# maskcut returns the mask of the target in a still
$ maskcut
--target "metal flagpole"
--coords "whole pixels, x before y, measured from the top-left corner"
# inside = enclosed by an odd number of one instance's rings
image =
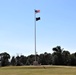
[[[35,37],[35,62],[37,60],[36,57],[36,13],[34,14],[35,16],[35,28],[34,26],[35,29],[34,31],[35,35],[34,33]],[[35,10],[34,11],[35,13]]]
[[[38,63],[36,53],[36,21],[40,20],[40,17],[36,18],[36,13],[39,13],[41,11],[39,10],[34,10],[34,14],[35,20],[34,31],[34,35],[35,39],[34,37],[35,41],[35,61],[33,63],[34,65],[38,65]]]

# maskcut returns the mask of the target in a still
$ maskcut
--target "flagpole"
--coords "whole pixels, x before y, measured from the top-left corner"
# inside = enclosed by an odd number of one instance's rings
[[[35,17],[35,28],[34,26],[35,29],[34,31],[35,35],[34,33],[35,37],[35,62],[37,60],[36,57],[36,14],[34,9],[34,11],[35,15],[34,13]]]
[[[35,61],[33,63],[34,65],[38,65],[38,63],[36,53],[36,21],[40,20],[40,17],[37,17],[36,19],[36,13],[39,13],[41,11],[39,10],[34,10],[35,23],[34,28],[34,37],[35,41],[34,39],[35,43]]]

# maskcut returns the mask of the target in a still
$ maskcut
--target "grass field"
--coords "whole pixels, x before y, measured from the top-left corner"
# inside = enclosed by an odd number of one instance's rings
[[[9,66],[11,67],[0,67],[0,75],[76,75],[76,68],[75,67],[63,66],[19,66],[21,67],[17,66],[13,66],[15,67]]]

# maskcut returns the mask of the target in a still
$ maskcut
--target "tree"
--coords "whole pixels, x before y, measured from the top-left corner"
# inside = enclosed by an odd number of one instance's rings
[[[16,66],[21,66],[21,64],[20,57],[18,56],[16,56]]]
[[[45,65],[46,65],[46,60],[44,54],[40,54],[39,58],[40,64]]]
[[[26,65],[33,65],[33,63],[35,60],[35,55],[32,55],[32,54],[27,57]]]
[[[16,66],[17,62],[16,64],[16,58],[13,56],[11,60],[11,65]]]
[[[51,58],[52,58],[50,53],[45,52],[44,54],[40,54],[39,59],[40,61],[39,62],[43,65],[50,65],[52,61]]]
[[[20,56],[20,61],[22,65],[25,65],[27,60],[27,57],[23,55]]]
[[[76,66],[76,53],[74,53],[70,55],[70,59],[71,59],[70,65],[75,66]]]
[[[69,65],[70,63],[70,52],[68,51],[63,51],[62,55],[63,57],[63,65]]]
[[[56,55],[52,55],[52,65],[59,65],[58,56]]]
[[[5,66],[9,65],[9,63],[10,55],[6,52],[0,54],[1,60],[1,66]]]
[[[52,64],[57,65],[63,65],[63,60],[62,56],[63,48],[62,50],[60,46],[57,46],[52,49],[54,52],[52,55]]]

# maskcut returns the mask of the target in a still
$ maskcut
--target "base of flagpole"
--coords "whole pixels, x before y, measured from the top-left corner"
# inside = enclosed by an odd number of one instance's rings
[[[34,60],[33,65],[39,65],[38,62],[39,61],[35,61]]]

